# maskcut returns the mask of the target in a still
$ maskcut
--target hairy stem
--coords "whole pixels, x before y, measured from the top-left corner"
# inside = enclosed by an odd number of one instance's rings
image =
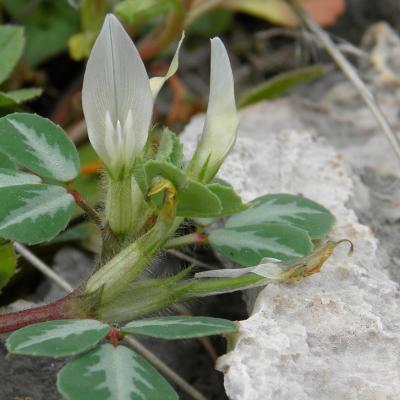
[[[169,249],[177,247],[185,246],[193,244],[202,245],[204,244],[206,239],[206,235],[201,233],[194,232],[194,233],[189,234],[182,236],[175,237],[168,240],[164,246],[164,249]]]
[[[68,188],[68,192],[72,195],[74,199],[77,204],[88,216],[102,231],[102,227],[103,229],[101,218],[99,214],[95,209],[91,207],[83,197],[76,191],[72,189]]]
[[[52,320],[79,318],[83,318],[83,313],[78,311],[78,309],[74,304],[75,294],[71,294],[51,304],[20,311],[0,314],[0,333],[8,333],[32,324]]]

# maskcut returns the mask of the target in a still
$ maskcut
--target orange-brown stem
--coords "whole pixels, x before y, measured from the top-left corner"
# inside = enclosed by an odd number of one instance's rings
[[[0,314],[0,334],[11,332],[32,324],[54,320],[78,318],[82,318],[83,316],[74,305],[77,297],[75,293],[73,293],[55,302],[42,306],[20,311]]]

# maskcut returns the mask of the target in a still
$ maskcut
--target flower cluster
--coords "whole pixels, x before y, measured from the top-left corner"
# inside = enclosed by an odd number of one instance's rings
[[[173,75],[178,67],[179,50],[183,37],[180,42],[168,72],[165,76],[149,79],[145,67],[135,46],[116,17],[108,14],[90,55],[85,73],[82,96],[83,106],[90,142],[105,166],[112,179],[117,180],[132,174],[132,169],[135,159],[142,151],[147,140],[152,117],[154,100],[166,79]],[[211,69],[209,102],[202,136],[195,154],[188,167],[189,173],[204,182],[212,179],[235,141],[238,123],[234,94],[234,83],[229,60],[225,47],[219,38],[213,38],[211,42]]]

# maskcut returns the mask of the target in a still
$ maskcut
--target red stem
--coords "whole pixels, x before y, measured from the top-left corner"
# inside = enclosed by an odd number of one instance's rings
[[[53,320],[77,318],[79,316],[77,312],[73,312],[72,301],[71,301],[77,294],[71,294],[55,302],[50,304],[16,312],[0,314],[0,334],[11,332],[32,324],[42,322]]]

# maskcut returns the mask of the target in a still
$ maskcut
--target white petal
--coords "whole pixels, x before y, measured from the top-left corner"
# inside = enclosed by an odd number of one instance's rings
[[[205,123],[202,136],[199,143],[198,148],[189,169],[197,174],[202,171],[201,181],[207,182],[214,177],[223,161],[234,144],[237,135],[238,121],[234,92],[234,83],[233,76],[227,52],[222,42],[218,37],[211,39],[211,56],[210,89],[209,99]]]
[[[124,136],[125,138],[125,142],[124,146],[125,146],[124,152],[125,162],[128,164],[133,164],[134,158],[137,153],[135,135],[132,133],[134,132],[133,119],[132,111],[129,110],[127,118],[123,127]]]
[[[104,139],[105,153],[102,157],[103,162],[108,166],[112,164],[112,160],[118,155],[117,150],[115,138],[115,128],[112,122],[110,112],[106,110],[105,122]]]
[[[173,58],[170,65],[166,75],[163,77],[154,77],[150,79],[150,83],[152,94],[154,100],[156,98],[160,90],[164,84],[171,76],[175,74],[179,66],[179,53],[181,45],[185,36],[184,31],[181,38],[179,42]]]
[[[130,133],[141,139],[135,141],[144,144],[147,138],[152,112],[153,103],[148,76],[138,52],[130,38],[116,17],[110,14],[106,18],[100,33],[94,45],[86,67],[83,85],[82,96],[83,108],[88,130],[89,138],[94,148],[100,157],[105,163],[109,162],[105,134],[105,117],[108,110],[112,124],[116,128],[118,119],[123,125],[131,109],[134,130]]]

